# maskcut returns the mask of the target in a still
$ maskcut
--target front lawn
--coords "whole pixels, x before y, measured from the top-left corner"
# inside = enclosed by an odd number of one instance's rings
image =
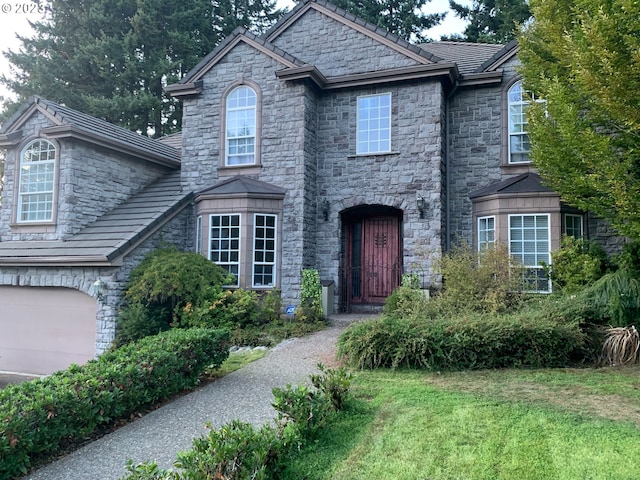
[[[575,370],[569,369],[459,372],[442,374],[413,371],[359,371],[354,375],[352,387],[355,397],[347,410],[307,448],[288,465],[282,479],[361,479],[384,478],[420,480],[462,479],[466,480],[633,479],[640,477],[640,369]]]

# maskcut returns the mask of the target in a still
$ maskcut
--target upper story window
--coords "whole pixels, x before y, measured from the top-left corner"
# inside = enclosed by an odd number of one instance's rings
[[[358,106],[357,125],[357,141],[356,154],[364,154],[387,153],[391,151],[391,92],[386,94],[372,95],[358,97],[357,102]]]
[[[56,151],[55,147],[51,142],[44,140],[35,140],[28,144],[21,152],[19,174],[19,187],[17,207],[17,219],[18,223],[39,222],[51,222],[53,218],[54,192],[55,167]]]
[[[523,90],[522,81],[518,81],[509,88],[508,93],[508,151],[508,162],[511,164],[526,163],[530,161],[529,155],[530,151],[530,142],[527,130],[528,125],[526,117],[526,113],[531,99],[537,102],[533,93]]]
[[[249,165],[256,163],[256,136],[257,114],[257,94],[252,88],[243,85],[236,88],[230,92],[226,99],[226,133],[225,138],[226,166]]]

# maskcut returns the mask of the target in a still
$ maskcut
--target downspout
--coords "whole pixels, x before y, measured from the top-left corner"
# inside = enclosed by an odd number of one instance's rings
[[[450,204],[451,193],[450,185],[451,187],[450,160],[450,117],[449,113],[450,108],[449,103],[451,99],[458,89],[458,83],[456,82],[452,89],[446,97],[445,102],[445,171],[445,183],[446,193],[445,216],[446,214],[445,227],[446,232],[445,239],[445,252],[450,251],[450,231],[451,227],[450,212],[451,209]]]

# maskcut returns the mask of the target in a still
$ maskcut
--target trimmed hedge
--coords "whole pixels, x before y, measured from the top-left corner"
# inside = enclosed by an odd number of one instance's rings
[[[485,369],[516,367],[552,367],[567,366],[585,344],[586,336],[579,327],[577,322],[559,322],[552,319],[519,314],[498,316],[494,315],[468,314],[454,319],[400,319],[388,317],[353,325],[343,332],[338,342],[338,354],[351,365],[361,368],[395,367],[416,367],[437,370]]]
[[[73,365],[67,370],[57,372],[43,379],[9,386],[0,392],[0,479],[9,479],[26,473],[35,458],[45,457],[70,445],[76,444],[114,423],[173,395],[197,385],[199,376],[206,367],[219,365],[227,358],[229,333],[224,330],[194,329],[183,330],[179,329],[162,333],[105,353],[81,366]]]

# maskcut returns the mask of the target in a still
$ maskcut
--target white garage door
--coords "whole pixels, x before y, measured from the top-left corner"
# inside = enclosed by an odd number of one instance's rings
[[[61,288],[12,287],[0,286],[0,371],[4,371],[37,374],[48,374],[67,367],[73,362],[81,364],[94,357],[95,352],[97,303],[95,299],[81,292],[71,289]]]

